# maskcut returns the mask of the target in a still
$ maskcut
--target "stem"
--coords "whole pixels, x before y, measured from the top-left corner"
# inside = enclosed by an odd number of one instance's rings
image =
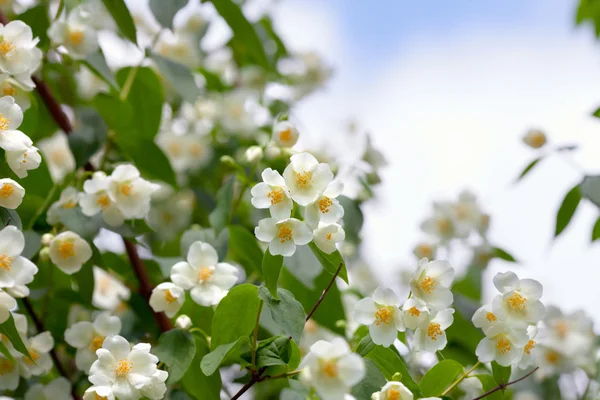
[[[232,397],[231,396],[231,400],[236,400],[238,399],[248,390],[256,383],[257,383],[259,378],[255,375],[253,375],[250,381],[246,384]]]
[[[537,367],[524,376],[520,378],[505,384],[501,384],[496,387],[493,389],[474,399],[472,400],[479,400],[484,398],[494,393],[499,390],[502,390],[509,386],[519,382],[527,378],[537,371],[540,367]]]
[[[251,370],[255,372],[256,366],[256,361],[257,345],[258,331],[260,318],[264,302],[261,299],[260,301],[257,316],[254,331],[253,337],[252,352],[252,363]]]
[[[60,0],[60,2],[55,16],[53,20],[55,21],[59,18],[63,11],[65,6],[65,2],[64,0]]]
[[[131,68],[129,72],[127,77],[120,94],[120,100],[124,102],[127,98],[131,89],[139,68],[139,66],[136,66]]]
[[[273,380],[287,377],[296,375],[302,372],[302,370],[296,370],[294,371],[288,372],[275,375],[271,377],[268,377],[264,380]]]
[[[39,334],[46,331],[42,322],[37,316],[29,299],[25,297],[21,299],[25,309],[29,315],[33,322]],[[71,381],[59,359],[53,347],[49,353],[59,374],[66,378],[67,380]],[[82,398],[77,394],[73,385],[71,385],[71,393],[74,399],[79,400]]]
[[[312,316],[318,307],[324,299],[326,295],[334,283],[336,279],[344,264],[345,263],[340,263],[340,264],[337,270],[329,284],[323,292],[313,308],[309,313],[307,316],[305,321],[308,321]]]
[[[449,393],[453,389],[472,372],[478,367],[481,363],[478,361],[471,369],[466,372],[465,372],[451,385],[440,395],[443,396]]]

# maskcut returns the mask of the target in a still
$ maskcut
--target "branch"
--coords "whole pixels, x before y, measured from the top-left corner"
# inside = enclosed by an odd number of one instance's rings
[[[37,316],[29,299],[25,297],[21,299],[25,309],[31,318],[39,334],[46,331],[46,330],[41,320]],[[71,382],[72,381],[66,372],[58,357],[54,348],[52,348],[49,353],[59,374],[61,375]],[[73,383],[71,386],[71,393],[74,399],[79,400],[82,398],[76,393]]]
[[[318,300],[313,308],[309,313],[306,318],[306,322],[310,319],[318,307],[324,299],[326,295],[331,288],[334,283],[344,264],[342,261],[339,266],[337,270],[329,284],[324,291]]]
[[[537,371],[540,367],[537,367],[524,376],[520,378],[505,384],[502,383],[493,389],[476,398],[472,399],[475,400],[479,400],[484,398],[494,393],[499,390],[502,390],[509,386],[517,383],[527,378]]]

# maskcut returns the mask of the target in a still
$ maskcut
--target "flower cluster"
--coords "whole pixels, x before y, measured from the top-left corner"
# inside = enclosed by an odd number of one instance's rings
[[[234,286],[238,279],[238,270],[230,264],[218,261],[218,255],[215,249],[208,243],[197,241],[190,246],[187,254],[186,261],[179,262],[172,266],[170,278],[172,282],[165,282],[160,284],[153,290],[150,300],[150,305],[155,312],[164,312],[167,316],[172,317],[178,312],[185,300],[185,291],[189,289],[192,300],[201,306],[210,306],[218,304],[227,293],[230,288]]]
[[[336,244],[345,239],[345,232],[338,223],[345,213],[336,197],[341,194],[343,186],[339,181],[333,181],[333,174],[328,164],[318,162],[315,157],[307,153],[292,155],[290,164],[285,168],[283,175],[269,167],[262,172],[263,181],[252,188],[252,204],[257,208],[270,210],[271,218],[266,218],[258,222],[255,232],[258,239],[269,244],[269,251],[274,255],[292,256],[295,252],[297,245],[304,245],[313,241],[320,250],[328,254],[336,251]],[[299,220],[292,215],[294,203],[304,207],[304,221]]]
[[[482,329],[486,337],[478,345],[476,351],[479,361],[485,363],[494,361],[503,366],[518,366],[524,369],[535,363],[533,355],[537,351],[535,337],[538,331],[537,326],[545,314],[545,308],[540,300],[543,289],[540,283],[532,279],[519,279],[515,273],[511,272],[497,274],[492,281],[499,292],[494,298],[492,304],[485,305],[478,309],[473,316],[472,321],[475,326]]]

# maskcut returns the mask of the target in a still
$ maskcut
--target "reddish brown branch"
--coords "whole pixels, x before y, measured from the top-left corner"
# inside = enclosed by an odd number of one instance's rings
[[[323,292],[313,308],[309,313],[306,318],[307,322],[312,316],[318,307],[324,299],[326,295],[331,288],[340,272],[344,264],[342,261],[339,266],[337,270],[329,284]]]
[[[509,386],[519,382],[527,378],[537,371],[540,367],[537,367],[524,376],[520,378],[505,384],[502,383],[493,389],[474,399],[472,400],[479,400],[484,398],[496,392],[497,391],[502,390]]]

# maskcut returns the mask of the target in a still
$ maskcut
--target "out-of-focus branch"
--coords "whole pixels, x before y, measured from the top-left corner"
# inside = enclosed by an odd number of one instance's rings
[[[474,399],[472,400],[479,400],[484,398],[496,392],[497,391],[502,390],[509,386],[519,382],[527,378],[537,371],[540,367],[537,367],[524,376],[520,378],[505,384],[503,383],[499,385],[493,389]]]

